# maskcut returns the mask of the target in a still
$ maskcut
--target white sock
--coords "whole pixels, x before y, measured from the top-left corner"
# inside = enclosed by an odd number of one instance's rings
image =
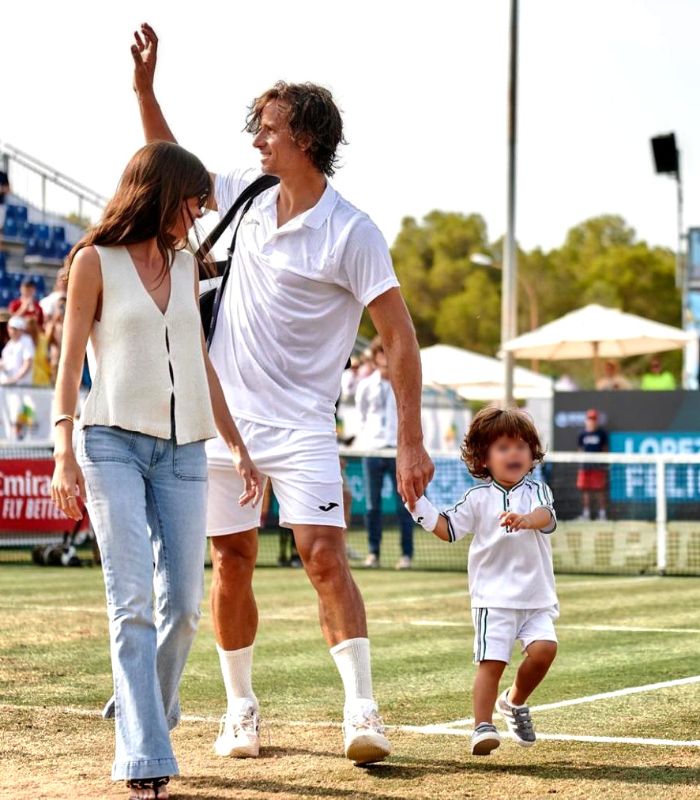
[[[241,706],[241,700],[246,699],[254,701],[257,706],[257,699],[253,691],[252,684],[253,645],[240,649],[229,651],[223,650],[217,643],[217,651],[219,655],[220,665],[226,692],[228,711],[233,712]]]
[[[343,641],[331,648],[330,652],[335,662],[341,677],[345,692],[345,704],[346,708],[360,701],[371,701],[373,697],[369,639],[365,638],[354,638]]]

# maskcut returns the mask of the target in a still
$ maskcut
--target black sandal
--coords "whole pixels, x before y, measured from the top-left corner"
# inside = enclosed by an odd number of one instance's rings
[[[164,800],[160,796],[160,789],[168,784],[171,779],[167,776],[161,777],[142,779],[131,779],[126,781],[126,787],[130,789],[146,790],[150,789],[154,792],[155,800]]]

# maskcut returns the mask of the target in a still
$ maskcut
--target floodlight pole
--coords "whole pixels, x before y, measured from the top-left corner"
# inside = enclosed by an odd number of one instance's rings
[[[508,108],[508,167],[507,190],[507,224],[505,240],[502,280],[501,315],[501,345],[517,336],[517,252],[515,236],[516,155],[517,129],[517,72],[518,50],[518,0],[511,0],[510,28],[509,79]],[[514,372],[515,360],[512,353],[504,351],[504,405],[510,406],[514,405]]]

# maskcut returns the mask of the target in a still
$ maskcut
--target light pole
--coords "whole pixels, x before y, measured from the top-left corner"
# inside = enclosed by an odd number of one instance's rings
[[[518,0],[511,0],[508,111],[508,171],[507,194],[507,221],[502,278],[501,333],[501,345],[514,338],[517,331],[517,295],[516,286],[517,264],[517,252],[515,238],[516,145],[517,139],[517,72],[518,50]],[[514,369],[515,361],[513,353],[505,351],[504,356],[504,403],[507,407],[514,405]]]

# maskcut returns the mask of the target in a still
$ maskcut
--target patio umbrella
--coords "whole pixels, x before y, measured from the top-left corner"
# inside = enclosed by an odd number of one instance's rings
[[[504,367],[501,360],[453,346],[439,344],[421,349],[421,357],[424,385],[433,385],[451,388],[464,398],[472,400],[491,400],[503,397]],[[552,380],[548,377],[517,366],[514,373],[515,395],[517,399],[552,397]]]
[[[620,358],[681,348],[695,339],[695,335],[680,329],[615,309],[592,304],[565,315],[530,332],[511,340],[503,345],[503,350],[511,352],[519,359],[567,360],[576,359]]]

